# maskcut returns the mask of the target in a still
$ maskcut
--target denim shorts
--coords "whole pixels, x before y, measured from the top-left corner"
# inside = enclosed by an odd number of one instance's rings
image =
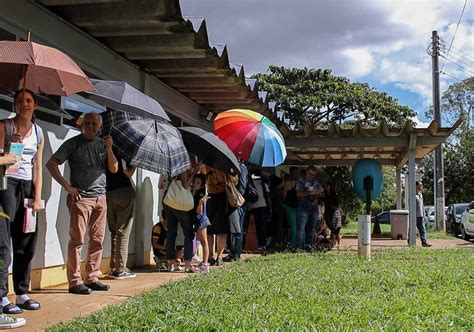
[[[206,214],[199,214],[196,216],[195,223],[195,227],[196,231],[198,229],[206,228],[210,225],[211,225],[210,221]]]

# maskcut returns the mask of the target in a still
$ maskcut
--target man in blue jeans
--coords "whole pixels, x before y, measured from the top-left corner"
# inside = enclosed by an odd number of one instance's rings
[[[307,168],[305,176],[302,176],[298,181],[296,185],[296,190],[298,199],[297,220],[297,231],[296,246],[302,248],[306,245],[311,245],[313,237],[313,230],[319,214],[318,205],[318,198],[323,196],[323,189],[316,177],[316,167],[312,165]]]
[[[243,206],[239,207],[236,212],[238,214],[239,222],[238,232],[231,232],[231,241],[230,254],[223,259],[223,260],[227,262],[239,260],[242,252],[243,241],[244,231],[244,225],[245,215],[249,207],[249,203],[245,202]],[[237,186],[238,190],[243,196],[248,186],[248,170],[246,166],[243,161],[240,161],[240,171],[239,180]]]
[[[426,231],[424,221],[424,209],[423,196],[421,192],[422,186],[420,182],[416,181],[416,207],[417,227],[423,247],[431,247],[431,245],[427,242],[426,235]]]

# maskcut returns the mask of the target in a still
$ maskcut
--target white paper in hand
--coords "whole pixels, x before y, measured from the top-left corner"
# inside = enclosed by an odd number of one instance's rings
[[[25,213],[24,218],[23,229],[23,233],[32,233],[36,231],[37,217],[37,213],[33,211],[33,210],[32,206],[34,201],[33,199],[28,199],[28,198],[24,200]],[[41,208],[44,209],[44,200],[41,200]]]

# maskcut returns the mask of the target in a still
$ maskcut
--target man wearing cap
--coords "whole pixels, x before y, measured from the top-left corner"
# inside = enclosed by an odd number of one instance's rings
[[[314,227],[319,214],[318,205],[318,198],[323,196],[323,189],[320,183],[316,177],[316,167],[312,165],[307,168],[307,169],[305,174],[297,181],[296,190],[298,199],[297,218],[297,232],[296,245],[301,248],[307,245],[311,245],[313,236],[312,236]]]

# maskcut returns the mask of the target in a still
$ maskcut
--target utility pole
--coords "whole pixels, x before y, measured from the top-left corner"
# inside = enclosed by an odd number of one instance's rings
[[[446,231],[445,216],[444,180],[443,149],[442,143],[438,148],[435,149],[435,168],[434,177],[435,201],[434,199],[435,207],[436,229],[440,231]],[[433,99],[434,118],[440,128],[441,126],[440,93],[439,78],[439,64],[438,60],[439,54],[439,37],[436,31],[432,31],[432,77]]]

